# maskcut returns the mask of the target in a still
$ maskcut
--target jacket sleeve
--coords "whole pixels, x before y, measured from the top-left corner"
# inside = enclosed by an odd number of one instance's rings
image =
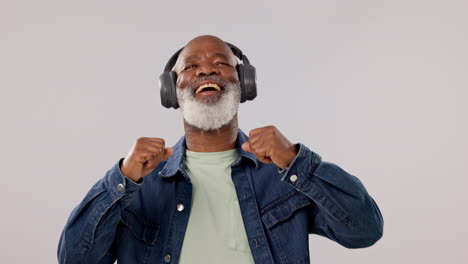
[[[312,199],[314,203],[310,208],[310,214],[309,233],[314,233],[331,239],[348,248],[359,248],[371,246],[383,236],[383,218],[377,205],[358,178],[348,173],[335,164],[322,161],[321,157],[302,144],[298,143],[299,152],[289,166],[280,172],[282,176],[281,180],[289,184]]]
[[[141,184],[136,183],[121,174],[120,167],[121,160],[110,169],[103,178],[94,185],[82,201],[72,212],[61,235],[58,247],[58,263],[113,263],[116,257],[112,253],[111,248],[115,239],[117,227],[120,220],[121,211],[130,204],[133,194],[140,189]]]

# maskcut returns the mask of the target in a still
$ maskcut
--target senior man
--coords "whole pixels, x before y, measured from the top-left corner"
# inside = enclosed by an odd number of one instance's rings
[[[301,143],[292,144],[274,125],[251,130],[248,136],[238,129],[238,104],[256,97],[255,69],[237,47],[213,36],[198,36],[172,57],[161,78],[161,97],[163,105],[181,109],[184,120],[185,135],[170,149],[162,138],[138,138],[130,152],[110,169],[105,176],[94,185],[79,205],[73,211],[59,240],[58,257],[60,263],[127,263],[310,263],[308,235],[312,233],[327,237],[348,248],[358,248],[372,246],[383,235],[383,220],[378,207],[359,180],[336,165],[322,160],[320,156]]]

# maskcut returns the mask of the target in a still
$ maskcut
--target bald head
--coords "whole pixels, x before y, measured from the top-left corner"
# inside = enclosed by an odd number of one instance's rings
[[[189,41],[186,45],[186,47],[191,45],[195,45],[199,43],[214,42],[220,43],[224,44],[229,50],[229,48],[222,39],[212,35],[201,35],[199,36],[198,36]]]
[[[220,56],[224,56],[228,60],[231,65],[237,65],[237,60],[231,49],[224,41],[219,38],[215,36],[209,35],[202,35],[194,38],[187,43],[179,55],[178,59],[173,69],[177,72],[181,72],[181,64],[185,63],[189,60],[194,58],[198,58],[203,55]]]

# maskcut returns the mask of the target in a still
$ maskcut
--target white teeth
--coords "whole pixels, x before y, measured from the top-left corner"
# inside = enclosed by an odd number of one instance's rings
[[[200,86],[196,89],[196,94],[200,93],[204,88],[210,87],[214,88],[219,91],[222,89],[216,84],[214,83],[206,83],[208,84],[204,84]]]

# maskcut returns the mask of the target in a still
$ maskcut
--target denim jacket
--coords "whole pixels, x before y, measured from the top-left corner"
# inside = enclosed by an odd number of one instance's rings
[[[322,161],[321,157],[301,143],[297,143],[299,153],[288,167],[281,171],[274,163],[268,164],[262,163],[252,154],[241,149],[241,145],[249,139],[239,128],[237,140],[238,158],[231,166],[231,176],[237,195],[251,252],[255,263],[310,263],[308,235],[312,233],[327,237],[348,248],[361,248],[373,245],[383,235],[383,219],[378,207],[358,178],[351,175],[333,163]],[[92,187],[83,200],[72,212],[61,235],[58,250],[59,263],[112,263],[116,260],[120,263],[178,263],[192,204],[192,184],[184,169],[185,137],[182,137],[173,148],[174,154],[167,160],[162,162],[140,183],[136,183],[121,174],[120,167],[123,158],[117,163]]]

